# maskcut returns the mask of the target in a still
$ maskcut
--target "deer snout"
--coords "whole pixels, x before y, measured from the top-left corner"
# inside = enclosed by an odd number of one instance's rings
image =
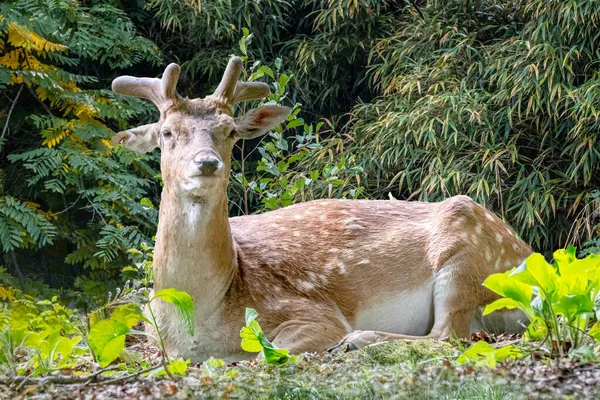
[[[218,170],[222,168],[222,163],[218,159],[212,158],[198,158],[193,161],[195,165],[199,171],[199,175],[204,176],[209,176],[214,175]]]

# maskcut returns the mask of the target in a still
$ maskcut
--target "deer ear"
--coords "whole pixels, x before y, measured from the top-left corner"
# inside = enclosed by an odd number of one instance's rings
[[[266,133],[273,128],[278,125],[287,118],[291,111],[292,110],[288,107],[273,105],[267,105],[251,110],[242,116],[235,119],[235,123],[238,137],[244,139],[251,139],[257,137]]]
[[[158,124],[156,123],[141,126],[117,133],[111,140],[111,144],[114,146],[121,144],[130,149],[140,153],[147,153],[158,147]]]

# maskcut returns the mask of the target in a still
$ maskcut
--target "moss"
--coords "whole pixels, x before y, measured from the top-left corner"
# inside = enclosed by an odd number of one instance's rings
[[[456,352],[453,346],[446,342],[434,340],[399,340],[397,341],[389,342],[368,346],[362,350],[369,358],[381,364],[396,364],[404,362],[420,362],[436,358],[454,356]]]

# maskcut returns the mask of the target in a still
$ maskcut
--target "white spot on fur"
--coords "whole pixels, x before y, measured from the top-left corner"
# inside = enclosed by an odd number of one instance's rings
[[[335,253],[339,252],[339,249],[335,248],[333,248],[328,251],[331,253]]]
[[[496,270],[500,270],[501,266],[501,261],[499,257],[495,262],[495,268]]]
[[[496,236],[496,241],[499,243],[503,243],[503,237],[500,233],[496,233],[495,238]]]
[[[481,234],[483,230],[483,228],[482,224],[477,224],[475,228],[475,232],[478,234]]]
[[[514,236],[514,234],[511,230],[510,228],[506,228],[507,233],[511,236]]]
[[[510,268],[514,265],[513,264],[510,260],[506,260],[504,263],[504,267],[506,268]]]
[[[294,216],[294,219],[299,220],[303,219],[303,216],[299,214],[298,214]]]
[[[319,220],[323,221],[327,218],[326,217],[324,214],[319,216]]]
[[[297,237],[301,236],[301,232],[297,231],[294,231],[293,234],[293,236]]]
[[[486,212],[486,219],[488,219],[490,221],[494,221],[494,216],[491,212],[487,211]]]
[[[370,262],[370,260],[366,259],[364,259],[360,261],[356,264],[360,265],[369,264]]]
[[[314,287],[311,283],[306,281],[299,280],[294,282],[294,285],[298,290],[303,291],[310,291],[314,289]]]
[[[486,261],[490,262],[492,259],[492,254],[489,248],[486,248],[485,253],[485,257]]]
[[[519,246],[517,243],[513,243],[512,247],[514,250],[518,250]]]
[[[501,248],[500,250],[500,254],[503,255],[505,254],[505,248]]]

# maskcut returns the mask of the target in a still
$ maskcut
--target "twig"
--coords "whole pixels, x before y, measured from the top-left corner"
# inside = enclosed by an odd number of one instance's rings
[[[12,102],[11,106],[7,115],[6,120],[4,127],[0,136],[0,149],[1,149],[4,137],[9,125],[10,118],[16,104],[24,86],[25,85],[21,85],[17,94]]]
[[[69,384],[86,382],[86,384],[90,382],[101,375],[102,373],[120,368],[116,365],[105,368],[99,370],[89,375],[83,376],[74,376],[52,375],[47,376],[39,378],[34,378],[30,376],[17,376],[13,378],[11,384],[18,382],[21,382],[17,387],[18,391],[26,382],[39,383],[44,384],[48,383]]]
[[[159,368],[162,367],[162,363],[161,365],[157,365],[137,372],[134,374],[127,375],[115,378],[110,380],[100,381],[93,383],[94,385],[103,384],[110,384],[123,381],[126,380],[137,377],[143,374],[150,372]]]
[[[101,369],[85,377],[90,379],[88,381],[84,383],[84,387],[85,386],[92,382],[95,378],[99,376],[103,373],[109,371],[116,370],[114,369],[119,369],[119,366],[115,365],[116,366],[112,366]]]
[[[137,377],[148,372],[149,372],[164,366],[161,364],[139,371],[133,374],[129,374],[115,378],[109,379],[105,379],[105,377],[101,377],[102,373],[113,370],[118,369],[118,366],[113,366],[99,370],[89,375],[83,376],[71,376],[51,375],[39,378],[35,378],[28,376],[18,376],[10,379],[10,383],[11,385],[18,382],[20,383],[17,389],[27,382],[35,384],[40,384],[44,385],[49,383],[56,384],[82,384],[85,386],[91,383],[94,385],[115,383]],[[0,384],[9,384],[8,380],[6,381],[0,380]]]
[[[28,89],[30,93],[34,98],[44,109],[50,116],[54,116],[54,115],[50,109],[42,100],[38,98],[35,92],[32,88],[28,87]]]

